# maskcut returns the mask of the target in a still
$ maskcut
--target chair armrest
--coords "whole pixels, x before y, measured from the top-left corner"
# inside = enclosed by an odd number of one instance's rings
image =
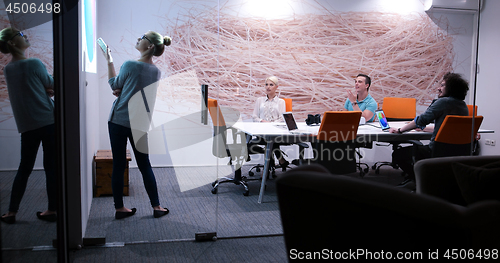
[[[228,130],[232,130],[231,131],[233,138],[233,143],[236,143],[237,138],[239,135],[241,142],[241,143],[248,142],[248,138],[246,138],[246,136],[247,134],[243,132],[232,127],[229,127]]]
[[[309,145],[303,142],[300,142],[296,144],[301,148],[309,148]]]

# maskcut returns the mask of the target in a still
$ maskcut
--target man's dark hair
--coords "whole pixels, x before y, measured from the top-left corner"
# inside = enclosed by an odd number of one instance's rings
[[[465,79],[464,80],[460,74],[454,73],[449,72],[444,75],[443,80],[445,81],[446,93],[447,96],[455,98],[460,100],[464,100],[466,96],[469,89],[468,83]]]
[[[365,84],[368,84],[368,86],[367,90],[368,92],[371,85],[371,79],[368,75],[364,74],[358,74],[357,77],[365,77]]]

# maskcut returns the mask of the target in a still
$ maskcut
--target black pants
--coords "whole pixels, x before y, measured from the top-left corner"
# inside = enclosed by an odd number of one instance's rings
[[[48,199],[48,210],[53,211],[57,211],[57,192],[56,159],[55,124],[51,124],[37,129],[28,131],[21,134],[21,160],[19,166],[12,188],[9,210],[11,212],[18,212],[20,204],[26,190],[28,179],[32,172],[35,162],[40,144],[41,142],[43,149],[43,164],[46,177],[46,188]]]
[[[417,144],[412,146],[400,147],[393,151],[392,156],[392,162],[398,165],[407,175],[408,179],[415,180],[415,175],[413,167],[414,165],[413,157],[414,151],[414,147],[418,147],[415,158],[415,162],[419,160],[430,158],[432,156],[432,152],[429,145],[418,146]]]

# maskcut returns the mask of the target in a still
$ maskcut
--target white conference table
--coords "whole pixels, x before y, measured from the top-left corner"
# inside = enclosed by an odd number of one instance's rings
[[[289,132],[284,123],[265,123],[247,122],[237,121],[232,127],[246,133],[246,134],[263,138],[266,142],[266,147],[262,180],[259,196],[258,203],[262,203],[266,181],[269,174],[269,167],[272,156],[271,152],[274,142],[288,143],[292,144],[300,142],[311,142],[315,140],[319,129],[319,125],[309,126],[304,122],[297,122],[298,129],[306,133],[293,133]],[[377,122],[371,122],[358,127],[357,138],[357,142],[374,142],[372,141],[386,142],[406,140],[430,140],[432,133],[428,132],[412,130],[403,134],[391,133],[382,130]],[[398,121],[400,122],[389,122],[390,127],[400,128],[408,122]],[[491,133],[494,131],[480,129],[479,133]]]

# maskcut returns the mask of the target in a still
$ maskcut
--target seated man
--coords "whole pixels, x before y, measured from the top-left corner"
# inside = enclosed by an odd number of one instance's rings
[[[468,116],[468,108],[464,100],[469,89],[467,81],[462,78],[459,74],[453,73],[446,73],[438,89],[438,99],[434,100],[424,113],[418,116],[412,121],[401,128],[390,128],[389,132],[401,134],[408,131],[418,128],[426,131],[426,125],[434,121],[435,125],[432,131],[433,132],[429,145],[419,146],[418,155],[415,160],[419,160],[431,157],[434,140],[441,125],[447,115],[453,115]],[[413,162],[412,158],[414,146],[397,148],[392,155],[393,160],[407,175],[406,179],[398,186],[415,189],[415,176],[413,168]]]
[[[374,121],[375,117],[375,112],[377,109],[377,103],[374,99],[369,93],[369,89],[371,85],[371,79],[368,75],[364,74],[358,74],[355,80],[355,87],[356,95],[353,94],[351,90],[347,90],[348,97],[345,102],[344,109],[351,111],[362,111],[362,116],[366,122],[370,121]],[[372,141],[357,141],[355,147],[358,148],[363,147],[368,148],[372,148]]]
[[[371,79],[368,75],[362,74],[358,74],[355,80],[355,88],[356,94],[353,94],[351,90],[347,90],[348,97],[345,102],[344,109],[351,111],[362,111],[362,116],[367,121],[373,121],[375,116],[375,112],[377,109],[377,103],[369,93],[369,89],[371,84]]]

